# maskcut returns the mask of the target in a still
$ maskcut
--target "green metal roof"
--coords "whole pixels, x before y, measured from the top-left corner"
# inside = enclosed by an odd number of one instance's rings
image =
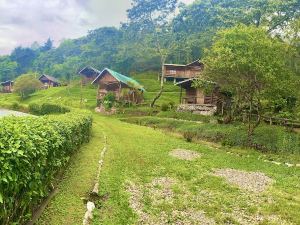
[[[114,78],[130,87],[138,89],[142,91],[145,91],[144,87],[135,80],[134,79],[127,76],[121,74],[117,72],[107,68],[105,68],[96,78],[92,83],[92,84],[96,82],[104,73],[105,72],[107,72],[111,74]]]

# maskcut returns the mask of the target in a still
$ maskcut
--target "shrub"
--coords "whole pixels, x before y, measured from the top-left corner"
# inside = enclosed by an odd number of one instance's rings
[[[14,92],[19,94],[22,100],[23,99],[24,99],[28,97],[28,96],[36,91],[42,87],[41,82],[36,78],[36,74],[32,73],[27,73],[29,74],[24,74],[20,76],[15,80],[14,87]]]
[[[169,110],[169,105],[167,103],[163,103],[161,106],[161,111],[163,111],[164,112]]]
[[[113,92],[108,92],[103,99],[103,104],[106,110],[110,110],[113,106],[116,100],[115,95]]]
[[[92,122],[92,118],[90,114],[85,112],[72,112],[63,115],[36,117],[7,117],[0,120],[0,217],[0,224],[22,224],[26,222],[30,216],[33,210],[48,193],[51,185],[58,172],[64,168],[70,157],[79,147],[83,143],[89,140],[90,133]]]
[[[29,105],[29,112],[35,115],[40,115],[57,114],[61,114],[65,113],[70,112],[70,109],[64,106],[48,103],[44,103],[40,105],[35,103]]]
[[[202,115],[198,114],[194,114],[190,112],[182,112],[172,111],[168,111],[166,112],[161,112],[157,115],[158,117],[167,118],[171,118],[183,120],[198,121],[199,121],[203,122],[208,123],[213,119],[216,117]]]

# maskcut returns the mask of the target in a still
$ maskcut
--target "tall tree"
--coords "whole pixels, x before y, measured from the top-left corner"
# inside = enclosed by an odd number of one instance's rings
[[[19,75],[23,73],[25,73],[32,68],[33,62],[37,55],[35,51],[30,48],[24,48],[20,46],[16,48],[15,48],[11,54],[10,56],[11,60],[17,62],[18,65],[17,70],[17,74]]]
[[[255,128],[259,125],[263,108],[263,103],[284,97],[293,95],[295,90],[295,80],[293,74],[288,65],[286,44],[276,39],[269,36],[264,29],[257,28],[252,26],[248,27],[244,25],[240,25],[226,30],[220,31],[214,41],[213,47],[208,51],[204,61],[206,67],[204,73],[206,79],[217,82],[223,90],[231,92],[234,96],[234,115],[240,115],[245,110],[248,116],[248,135],[250,141]],[[258,116],[253,124],[253,111]]]
[[[53,42],[49,37],[42,47],[40,47],[40,51],[43,52],[45,52],[51,50],[53,47]]]
[[[17,63],[13,61],[10,60],[9,57],[5,56],[4,57],[0,57],[0,80],[2,81],[13,80],[16,76]]]
[[[174,39],[175,37],[170,23],[175,15],[175,9],[176,11],[178,0],[133,0],[132,8],[128,10],[129,26],[136,31],[134,32],[143,38],[142,39],[146,42],[148,46],[151,46],[155,48],[160,58],[161,68],[160,86],[160,90],[154,98],[151,104],[152,108],[155,104],[155,103],[160,97],[163,91],[164,85],[164,73],[163,66],[167,58],[171,51],[174,47],[175,43]]]

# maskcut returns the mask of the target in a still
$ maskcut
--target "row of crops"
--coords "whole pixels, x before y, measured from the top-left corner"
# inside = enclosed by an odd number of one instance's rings
[[[0,224],[22,224],[29,220],[33,212],[39,204],[49,193],[51,189],[53,181],[66,165],[71,155],[85,142],[89,141],[92,124],[92,117],[89,112],[73,110],[64,114],[56,115],[49,115],[38,117],[33,116],[23,117],[6,117],[0,120],[0,218]],[[37,105],[34,110],[37,110]]]

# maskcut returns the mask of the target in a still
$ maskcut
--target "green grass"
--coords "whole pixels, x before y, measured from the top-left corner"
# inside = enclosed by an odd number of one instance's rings
[[[129,194],[126,190],[127,183],[132,182],[141,188],[143,193],[142,208],[152,218],[157,218],[163,210],[169,216],[175,209],[184,211],[191,209],[204,211],[209,218],[213,218],[218,224],[224,224],[228,221],[235,221],[233,211],[237,210],[253,217],[258,213],[265,217],[276,216],[287,222],[296,224],[300,224],[300,195],[299,186],[300,172],[299,168],[289,168],[272,164],[258,159],[263,154],[253,151],[248,151],[247,155],[227,154],[228,149],[224,147],[219,150],[203,144],[187,143],[182,139],[171,136],[163,132],[135,125],[125,124],[114,119],[101,117],[97,117],[96,120],[103,125],[104,130],[108,137],[109,146],[100,180],[100,188],[101,194],[109,197],[102,203],[102,207],[96,210],[96,216],[92,224],[136,224],[138,217],[129,205]],[[255,194],[244,191],[229,184],[223,179],[211,175],[213,168],[231,168],[248,171],[259,171],[264,173],[276,182],[262,194]],[[155,178],[168,177],[178,181],[172,188],[174,193],[173,203],[164,202],[155,206],[151,200],[151,194],[147,185]],[[184,161],[170,157],[168,153],[175,148],[180,148],[193,150],[202,154],[201,158],[194,161]],[[272,224],[266,221],[260,224]],[[228,212],[227,217],[222,213]]]

